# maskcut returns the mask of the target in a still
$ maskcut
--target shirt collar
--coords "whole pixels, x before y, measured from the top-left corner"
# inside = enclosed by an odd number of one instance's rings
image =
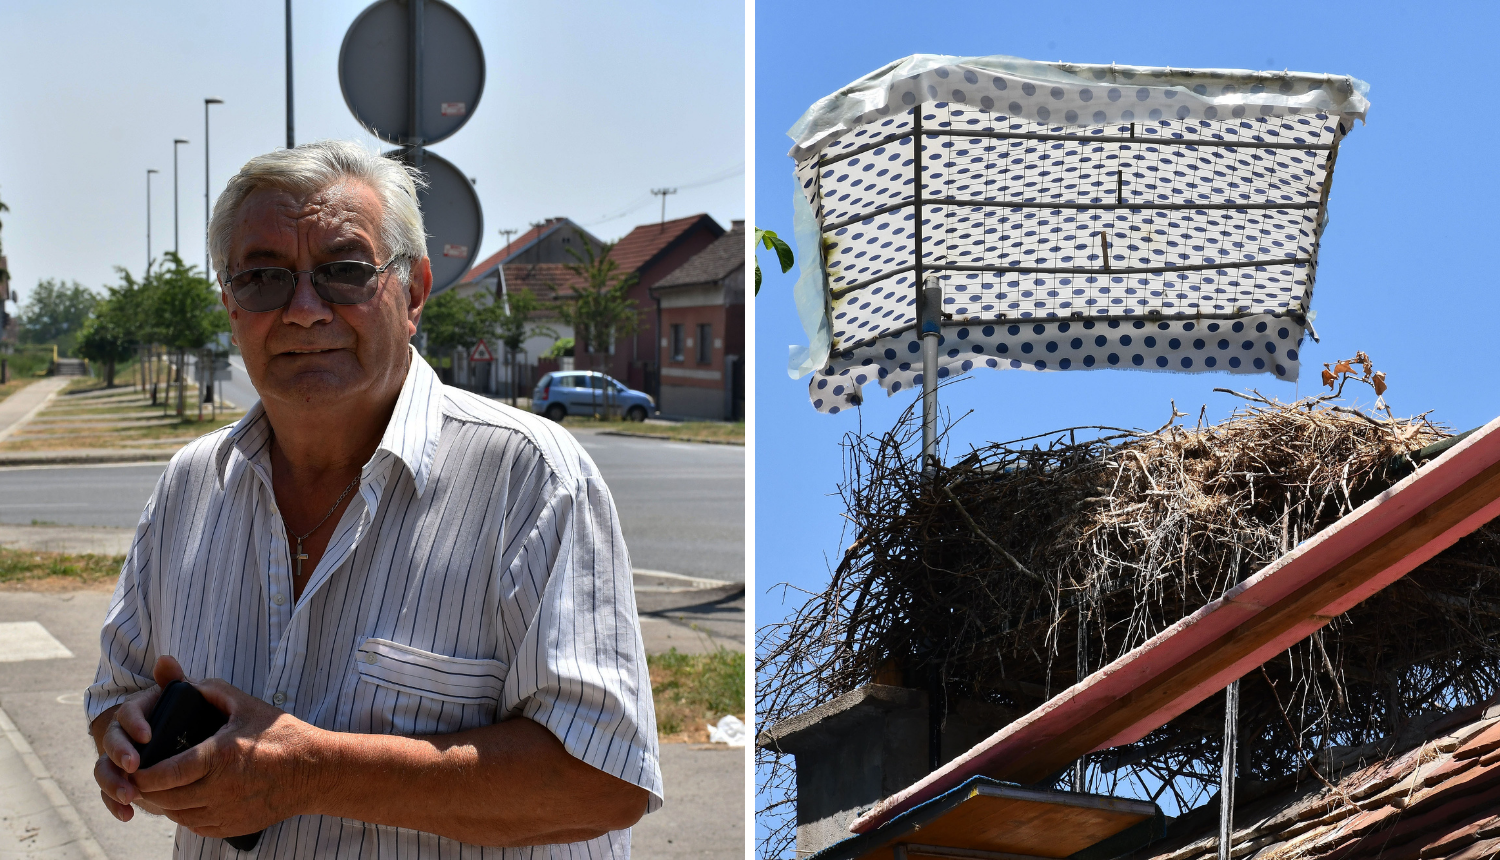
[[[436,374],[414,347],[410,347],[410,362],[406,378],[377,450],[389,452],[404,463],[412,475],[418,496],[424,492],[434,461],[442,425],[442,397],[441,384]],[[219,442],[214,451],[215,470],[221,489],[226,479],[232,451],[238,450],[247,461],[253,461],[263,455],[271,435],[271,427],[261,401],[257,401]]]

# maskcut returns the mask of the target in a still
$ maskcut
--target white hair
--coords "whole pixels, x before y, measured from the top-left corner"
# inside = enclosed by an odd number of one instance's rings
[[[428,183],[418,170],[349,141],[325,140],[277,150],[251,159],[229,180],[215,204],[207,235],[212,264],[221,284],[231,274],[227,270],[232,230],[239,207],[252,192],[268,186],[304,196],[329,188],[345,179],[357,179],[372,187],[381,201],[382,211],[379,238],[386,258],[401,258],[395,267],[403,284],[408,282],[411,263],[426,257],[426,235],[417,197],[418,187]]]

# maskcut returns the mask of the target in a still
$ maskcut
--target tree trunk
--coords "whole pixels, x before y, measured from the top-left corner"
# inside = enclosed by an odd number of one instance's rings
[[[111,359],[106,362],[106,388],[113,388],[115,374],[116,364],[115,360]]]
[[[177,400],[176,413],[177,417],[182,418],[185,413],[185,360],[186,354],[185,349],[179,348],[177,359]]]

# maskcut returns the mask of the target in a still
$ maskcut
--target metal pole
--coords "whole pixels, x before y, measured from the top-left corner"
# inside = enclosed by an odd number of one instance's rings
[[[419,170],[424,169],[424,134],[422,126],[422,109],[424,50],[424,0],[408,0],[409,22],[409,97],[410,163]]]
[[[286,0],[285,6],[286,72],[286,101],[287,149],[295,147],[294,134],[293,68],[292,0]]]
[[[205,189],[204,193],[205,209],[205,264],[204,271],[206,276],[213,278],[210,254],[207,239],[207,233],[211,215],[210,202],[210,176],[209,163],[210,159],[209,138],[209,106],[215,104],[223,104],[222,100],[215,98],[205,98],[205,133],[204,137],[205,155]]]
[[[923,374],[922,458],[924,474],[929,476],[935,473],[938,460],[936,444],[938,350],[941,333],[941,300],[942,292],[937,275],[928,276],[918,304],[921,329]]]
[[[1237,722],[1239,695],[1239,680],[1230,683],[1226,689],[1225,719],[1221,768],[1219,840],[1217,860],[1231,860],[1233,828],[1235,762],[1235,753],[1237,741]]]
[[[174,253],[180,255],[179,202],[178,161],[178,146],[189,143],[189,141],[182,139],[174,139],[174,186]]]
[[[1080,602],[1078,606],[1078,616],[1076,640],[1076,677],[1075,686],[1081,683],[1087,676],[1088,669],[1087,650],[1087,603]],[[1071,790],[1077,793],[1085,792],[1085,781],[1087,756],[1075,760],[1072,771]]]
[[[913,109],[914,247],[914,282],[917,287],[918,320],[922,345],[923,374],[922,459],[924,475],[934,475],[937,462],[936,444],[938,348],[941,332],[941,289],[937,276],[929,276],[924,280],[922,271],[923,253],[923,169],[921,134],[922,104],[918,103]]]
[[[159,172],[154,169],[146,169],[147,225],[146,237],[147,241],[147,258],[146,271],[148,273],[152,260],[151,211],[151,176]]]
[[[1226,687],[1225,716],[1220,781],[1220,816],[1218,860],[1231,860],[1233,831],[1234,791],[1238,720],[1239,681],[1235,680]],[[1237,542],[1233,551],[1229,576],[1231,583],[1237,584],[1240,580],[1241,548]]]

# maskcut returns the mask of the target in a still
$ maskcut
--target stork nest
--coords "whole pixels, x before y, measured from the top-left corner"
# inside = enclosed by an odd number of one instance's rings
[[[847,436],[841,494],[854,538],[825,588],[786,620],[759,631],[758,718],[765,727],[874,681],[923,688],[953,700],[976,700],[1018,717],[1207,603],[1386,488],[1422,448],[1451,435],[1424,415],[1404,420],[1337,405],[1333,394],[1286,403],[1241,393],[1249,402],[1221,424],[1180,425],[1181,412],[1154,433],[1088,426],[980,447],[924,478],[918,452],[920,426],[911,410],[886,434]],[[1500,630],[1500,535],[1485,526],[1245,678],[1240,687],[1240,778],[1268,781],[1296,773],[1316,757],[1390,741],[1442,713],[1488,699],[1500,688],[1495,636]],[[1150,797],[1174,815],[1204,804],[1218,785],[1223,695],[1202,703],[1133,745],[1093,754],[1086,765],[1086,789]],[[762,856],[779,856],[789,844],[792,782],[785,758],[761,750]]]

